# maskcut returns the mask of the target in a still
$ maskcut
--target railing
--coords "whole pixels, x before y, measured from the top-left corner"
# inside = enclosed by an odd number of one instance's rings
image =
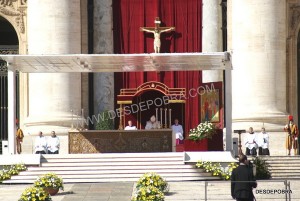
[[[17,45],[0,45],[0,54],[4,54],[2,55],[9,54],[19,54],[19,46]]]
[[[293,189],[291,189],[290,181],[286,180],[259,180],[257,181],[258,185],[257,188],[253,188],[253,195],[255,196],[256,200],[263,201],[270,201],[268,200],[277,201],[291,201],[291,196],[293,193]],[[229,201],[234,199],[231,196],[231,181],[204,181],[204,187],[205,191],[204,198],[205,201],[214,200],[220,200],[224,201],[227,200]],[[300,194],[299,197],[295,198],[294,196],[293,200],[300,200]],[[224,191],[224,186],[227,190],[228,191]],[[240,182],[235,182],[238,183]]]

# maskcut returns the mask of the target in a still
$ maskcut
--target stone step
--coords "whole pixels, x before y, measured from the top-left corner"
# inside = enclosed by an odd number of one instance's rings
[[[268,164],[270,168],[273,167],[286,167],[288,169],[289,168],[296,167],[300,167],[300,164],[294,163],[271,163],[273,164]]]
[[[273,173],[281,172],[282,173],[291,173],[291,172],[295,173],[300,174],[300,170],[299,169],[291,171],[290,169],[270,169],[272,168],[268,169]]]
[[[155,172],[159,174],[162,173],[193,173],[191,172],[198,173],[203,173],[205,172],[201,169],[182,168],[170,169],[161,169],[157,168],[149,169],[129,169],[125,170],[119,169],[115,170],[109,169],[110,170],[105,169],[91,170],[86,170],[86,168],[82,168],[81,170],[74,170],[72,167],[72,170],[62,170],[58,168],[56,169],[43,169],[45,170],[36,169],[35,171],[27,170],[29,171],[20,172],[19,175],[35,175],[39,174],[40,175],[45,173],[46,172],[51,172],[51,171],[61,175],[64,174],[64,175],[75,174],[81,174],[86,172],[84,171],[88,171],[89,174],[127,174],[138,173],[142,174],[146,172]]]
[[[276,180],[291,180],[295,179],[299,180],[300,179],[300,175],[294,176],[296,175],[279,175],[275,176],[277,175],[271,177],[273,178],[271,179]]]
[[[132,177],[133,178],[83,178],[79,179],[75,178],[72,179],[72,178],[63,179],[64,183],[99,183],[108,182],[106,183],[115,182],[136,182],[139,178],[140,177],[136,178]],[[195,176],[189,177],[184,177],[178,176],[176,177],[164,178],[168,181],[205,181],[214,180],[218,180],[221,178],[208,176],[206,177],[201,175],[196,177]],[[15,180],[7,180],[3,181],[3,184],[32,184],[34,183],[35,179],[27,179],[17,180],[13,179]]]
[[[290,160],[288,161],[266,161],[266,163],[270,165],[277,164],[283,164],[281,165],[288,164],[296,164],[300,166],[300,160]]]
[[[160,161],[165,161],[178,162],[183,164],[184,162],[182,159],[182,157],[157,157],[155,158],[86,158],[83,160],[87,163],[88,162],[92,162],[96,163],[96,162],[100,163],[105,162],[125,162],[129,161],[134,162],[143,162],[151,160],[151,162]],[[51,158],[53,159],[47,158],[48,159],[42,158],[41,161],[43,163],[47,162],[52,163],[57,163],[66,162],[66,158]],[[82,162],[83,159],[81,158],[71,158],[67,159],[68,164],[69,163],[75,163]]]
[[[55,173],[58,175],[62,177],[63,179],[68,178],[68,179],[75,178],[79,179],[88,178],[140,178],[144,173],[145,172],[139,173],[129,173],[131,174],[125,173],[118,173],[114,174],[114,173],[107,174],[89,173],[89,171],[87,171],[83,174],[61,174]],[[184,177],[191,177],[196,176],[196,177],[200,175],[206,177],[211,176],[211,173],[207,173],[189,172],[175,172],[171,173],[167,172],[161,172],[160,174],[161,176],[166,178],[173,177],[179,177],[177,176]],[[16,176],[12,176],[11,179],[20,179],[18,180],[27,179],[35,179],[38,177],[35,175],[14,175]]]
[[[53,167],[53,166],[57,167],[61,166],[65,167],[70,166],[68,167],[79,166],[87,166],[85,167],[92,166],[127,166],[144,165],[144,166],[151,165],[179,165],[184,163],[178,163],[176,160],[175,162],[169,161],[153,161],[155,162],[150,161],[144,162],[145,161],[140,161],[116,162],[104,162],[94,163],[92,162],[88,163],[84,161],[76,163],[71,163],[66,162],[58,163],[42,163],[41,166],[44,167]]]
[[[271,172],[271,176],[272,178],[278,176],[279,175],[286,176],[290,176],[295,175],[296,176],[300,176],[300,173],[295,173],[281,172]]]
[[[184,169],[195,169],[195,167],[194,165],[185,165],[179,164],[181,165],[175,164],[177,165],[151,165],[145,166],[145,165],[125,166],[112,166],[108,168],[111,170],[123,170],[138,169],[142,170],[155,169],[168,169],[170,170],[175,169],[175,170],[179,168]],[[63,167],[59,166],[55,167],[56,166],[39,167],[35,166],[36,167],[28,167],[28,171],[49,171],[66,170],[70,170],[70,167]],[[107,170],[107,167],[105,166],[93,166],[89,167],[89,170]],[[86,166],[76,166],[71,168],[75,171],[78,170],[85,170],[86,168]],[[196,169],[200,170],[201,169],[197,168]]]
[[[281,166],[271,166],[267,167],[270,169],[277,170],[286,170],[290,171],[290,169],[288,169],[292,167],[287,167],[285,166],[287,165],[283,165]],[[295,168],[293,169],[297,171],[299,169]]]
[[[172,152],[170,153],[140,153],[108,154],[93,154],[47,155],[41,155],[41,165],[28,167],[28,171],[22,172],[18,176],[14,176],[9,180],[5,181],[5,183],[33,183],[39,175],[45,174],[49,172],[54,172],[63,178],[65,182],[94,182],[133,181],[137,181],[145,172],[154,172],[169,180],[178,181],[201,180],[220,180],[220,177],[213,177],[211,173],[207,173],[200,169],[196,168],[194,164],[184,164],[185,154],[183,153]]]
[[[183,158],[185,154],[183,153],[185,152],[153,152],[149,153],[110,153],[100,154],[102,153],[94,154],[48,154],[43,154],[42,157],[46,159],[54,159],[56,158],[61,159],[66,158],[64,159],[81,158],[85,159],[87,158],[91,159],[92,158],[137,158],[151,158],[164,157],[168,158],[175,157]]]

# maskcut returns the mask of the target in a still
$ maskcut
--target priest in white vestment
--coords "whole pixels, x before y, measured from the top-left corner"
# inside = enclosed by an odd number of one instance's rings
[[[155,129],[159,129],[161,128],[160,123],[159,121],[156,121],[156,118],[153,114],[150,119],[150,121],[147,121],[145,128],[146,130]]]
[[[34,149],[36,154],[46,154],[47,150],[47,145],[46,138],[44,137],[42,132],[40,130],[39,134],[40,135],[36,137],[35,142],[35,147]]]
[[[258,145],[259,151],[259,155],[270,155],[269,150],[269,136],[267,132],[266,133],[264,126],[261,130],[261,132],[256,134],[257,141],[256,139],[256,141]]]
[[[174,123],[172,126],[172,131],[173,135],[175,135],[176,140],[176,144],[181,144],[183,139],[184,139],[183,134],[183,130],[182,125],[179,124],[179,120],[177,118],[176,120],[175,118]]]
[[[51,133],[51,137],[48,138],[47,148],[48,150],[48,154],[59,154],[60,142],[59,138],[56,136],[55,131],[52,131]]]
[[[246,134],[245,137],[246,154],[246,155],[250,155],[255,156],[257,155],[257,141],[256,143],[257,138],[255,133],[254,132],[252,127],[249,128],[249,133]]]
[[[129,119],[128,124],[124,129],[125,130],[137,130],[137,127],[133,125],[132,121],[130,120]]]

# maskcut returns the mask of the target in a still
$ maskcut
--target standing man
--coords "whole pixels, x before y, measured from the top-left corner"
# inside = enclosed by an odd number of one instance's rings
[[[24,135],[22,130],[17,123],[16,139],[16,145],[17,153],[20,154],[21,154],[22,150],[22,145],[21,145],[23,141]]]
[[[293,116],[289,116],[289,122],[284,128],[284,129],[287,133],[286,142],[286,147],[288,151],[288,155],[291,155],[291,149],[294,149],[294,155],[297,155],[298,147],[298,129],[296,125],[294,124],[293,120]]]
[[[45,137],[44,137],[42,132],[40,130],[39,132],[39,136],[36,137],[35,142],[35,154],[46,154],[47,147],[47,143]]]
[[[184,139],[183,134],[183,130],[182,125],[179,124],[179,120],[177,118],[174,120],[174,124],[172,126],[172,132],[174,136],[175,134],[176,138],[176,145],[178,144],[182,144],[182,140]]]
[[[242,155],[240,156],[239,157],[239,161],[240,165],[232,171],[231,180],[231,194],[232,198],[237,200],[238,201],[253,201],[254,199],[253,191],[252,190],[257,187],[257,184],[253,174],[253,170],[250,166],[250,162],[247,160],[247,156],[246,155]]]
[[[48,154],[59,154],[60,142],[59,138],[56,136],[55,131],[53,131],[51,132],[51,136],[52,137],[48,138],[47,148],[48,152]]]

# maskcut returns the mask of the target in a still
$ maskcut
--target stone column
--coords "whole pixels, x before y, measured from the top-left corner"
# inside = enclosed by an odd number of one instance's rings
[[[229,35],[229,48],[233,51],[232,58],[233,66],[232,83],[233,89],[232,93],[233,97],[233,128],[239,128],[248,129],[250,125],[256,129],[267,125],[268,131],[273,130],[282,130],[282,126],[286,121],[286,26],[286,2],[279,0],[233,0],[229,2],[231,13],[228,13],[229,25],[232,29],[228,31]]]
[[[8,151],[10,155],[15,154],[16,152],[16,110],[15,112],[16,104],[16,74],[14,70],[8,70],[8,144]]]
[[[94,54],[113,54],[113,27],[112,0],[100,1],[94,0]],[[114,73],[94,73],[94,114],[96,115],[105,110],[114,110]]]
[[[203,0],[203,17],[202,24],[203,22],[202,36],[203,40],[202,41],[202,52],[222,52],[222,10],[220,5],[221,1],[222,0]],[[206,71],[202,71],[202,81],[203,83],[223,81],[223,73],[222,71],[212,70],[204,70]]]
[[[71,126],[72,116],[71,110],[80,115],[81,113],[81,73],[30,73],[29,76],[28,115],[25,121],[25,132],[35,135],[40,130],[46,134],[50,134],[51,130],[55,130],[58,135],[66,134]],[[80,0],[46,0],[40,1],[32,0],[28,0],[28,54],[70,54],[81,53],[81,39]],[[67,144],[60,147],[67,149]]]

